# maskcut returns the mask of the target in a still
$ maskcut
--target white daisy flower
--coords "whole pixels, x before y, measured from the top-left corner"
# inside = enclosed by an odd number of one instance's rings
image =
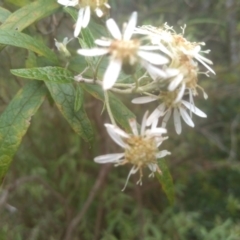
[[[158,45],[160,50],[162,51],[171,58],[171,60],[168,66],[169,69],[166,69],[166,77],[170,83],[169,82],[168,90],[171,91],[181,88],[183,93],[187,88],[191,93],[193,95],[197,95],[197,87],[203,91],[204,98],[207,98],[207,95],[204,91],[198,84],[198,76],[199,72],[198,63],[199,62],[206,67],[209,72],[215,74],[214,70],[208,65],[213,65],[212,61],[202,56],[201,53],[209,53],[209,50],[201,51],[201,45],[206,45],[203,43],[190,42],[185,37],[184,39],[183,34],[177,34],[173,29],[173,28],[165,24],[163,28],[156,28],[152,26],[144,26],[135,29],[135,32],[139,34],[148,35],[153,45]],[[154,81],[159,77],[156,75]],[[181,98],[179,95],[178,97],[179,101]]]
[[[86,28],[88,25],[90,20],[91,14],[91,10],[95,11],[95,12],[98,17],[102,17],[104,14],[103,10],[101,9],[105,8],[109,9],[110,7],[106,0],[91,0],[93,1],[85,0],[58,0],[58,3],[63,5],[67,7],[70,6],[75,6],[79,7],[78,17],[77,20],[74,32],[74,37],[78,37],[78,36],[80,33],[82,28]]]
[[[129,21],[122,34],[119,29],[116,23],[113,19],[108,19],[106,23],[108,29],[114,39],[99,39],[94,42],[103,48],[86,49],[82,49],[78,50],[78,53],[85,56],[98,56],[108,54],[110,55],[110,61],[103,78],[103,89],[107,90],[111,88],[117,80],[117,79],[122,68],[126,73],[131,73],[132,70],[136,63],[141,59],[142,66],[150,70],[149,63],[159,65],[165,64],[169,62],[168,58],[156,53],[148,52],[154,50],[159,50],[158,46],[140,46],[140,41],[137,39],[131,39],[133,33],[137,22],[137,14],[135,11],[131,16]],[[151,67],[151,73],[155,70]]]
[[[208,116],[205,113],[195,106],[193,102],[189,102],[182,99],[176,101],[176,95],[178,95],[179,94],[175,91],[173,92],[162,92],[160,96],[155,96],[157,97],[151,96],[139,97],[132,100],[132,103],[137,104],[143,104],[151,102],[158,100],[161,100],[162,102],[150,115],[147,120],[146,125],[149,126],[155,122],[155,121],[161,117],[163,117],[162,120],[162,127],[164,127],[165,128],[168,121],[172,114],[173,112],[173,117],[175,129],[178,135],[179,134],[183,131],[182,130],[181,118],[183,119],[185,123],[191,127],[194,127],[194,124],[192,120],[192,113],[193,113],[200,117],[205,118]]]
[[[129,179],[131,175],[137,173],[135,172],[140,171],[140,180],[136,183],[142,185],[143,169],[144,167],[148,167],[152,173],[148,177],[154,176],[154,173],[157,172],[161,174],[161,171],[157,164],[157,159],[162,158],[171,153],[166,150],[159,151],[158,148],[161,144],[167,137],[161,136],[167,132],[165,128],[157,128],[156,125],[157,122],[153,123],[150,129],[146,129],[146,121],[148,113],[147,111],[143,118],[140,133],[140,135],[137,127],[137,123],[135,119],[130,119],[129,122],[132,130],[132,134],[127,133],[116,126],[109,124],[105,124],[106,129],[112,140],[124,149],[125,149],[125,152],[121,153],[108,154],[96,157],[94,161],[101,164],[108,163],[115,163],[115,166],[123,165],[129,163],[133,165],[131,169],[127,178],[126,183],[122,191],[125,189]]]

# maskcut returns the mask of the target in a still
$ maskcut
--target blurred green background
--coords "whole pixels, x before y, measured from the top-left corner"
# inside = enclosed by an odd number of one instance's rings
[[[209,100],[204,100],[200,97],[196,99],[196,105],[209,115],[207,119],[194,119],[196,126],[192,129],[184,125],[183,134],[177,136],[170,122],[169,138],[162,147],[172,152],[166,159],[174,180],[176,197],[175,204],[171,207],[157,179],[144,178],[142,188],[135,184],[139,176],[132,176],[125,192],[121,191],[131,166],[115,168],[107,165],[102,166],[93,162],[94,157],[101,154],[118,152],[119,148],[109,139],[102,124],[109,121],[106,113],[101,114],[103,104],[90,96],[85,95],[85,108],[96,131],[94,141],[87,144],[74,133],[53,104],[50,98],[46,100],[31,121],[31,125],[12,163],[0,192],[0,240],[122,240],[240,240],[240,164],[239,160],[240,124],[240,75],[240,1],[236,0],[157,0],[111,0],[111,16],[120,23],[127,20],[132,11],[136,10],[139,14],[138,25],[149,24],[160,27],[166,22],[178,32],[181,32],[181,26],[187,25],[184,36],[191,41],[206,42],[206,49],[211,49],[209,57],[214,63],[215,76],[208,77],[200,75],[200,85],[204,87],[209,96]],[[29,81],[14,77],[8,69],[22,68],[31,64],[31,54],[26,50],[7,46],[0,54],[0,111],[2,112],[20,88]],[[50,48],[55,49],[54,37],[60,41],[67,36],[71,38],[73,31],[73,22],[67,14],[60,10],[53,15],[31,25],[24,32],[45,42]],[[32,1],[27,0],[17,1],[0,1],[0,5],[12,12]],[[69,45],[72,55],[76,57],[77,41],[73,40]],[[128,104],[129,108],[134,109],[140,118],[144,112],[142,108]]]

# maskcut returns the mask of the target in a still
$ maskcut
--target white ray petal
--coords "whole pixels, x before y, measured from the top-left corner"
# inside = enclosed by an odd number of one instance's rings
[[[126,148],[127,146],[127,144],[120,138],[123,137],[127,138],[130,136],[124,132],[124,131],[117,127],[113,125],[109,124],[105,124],[105,126],[109,135],[115,143],[116,143],[123,148]]]
[[[123,156],[124,158],[124,153],[116,153],[114,154],[108,154],[99,156],[94,158],[94,161],[97,163],[103,164],[106,163],[115,163],[119,161],[119,158],[120,160]]]
[[[84,11],[85,9],[84,8],[80,8],[79,13],[78,11],[78,16],[74,32],[74,37],[78,37],[79,33],[80,34],[82,26]]]
[[[195,57],[198,61],[204,65],[207,69],[215,75],[216,75],[216,74],[212,68],[206,64],[203,60],[198,57],[200,56],[196,57]]]
[[[162,125],[160,125],[164,128],[165,128],[169,119],[171,115],[172,111],[170,108],[166,113],[164,117],[163,116]]]
[[[134,98],[131,102],[135,104],[143,104],[155,101],[159,98],[158,97],[150,96],[146,96],[142,97]]]
[[[153,129],[150,130],[152,134],[156,134],[156,135],[168,133],[166,132],[168,131],[164,128],[160,127],[159,128],[155,128],[152,130]]]
[[[157,137],[159,138],[155,138],[157,143],[157,148],[162,144],[163,140],[168,139],[168,137]]]
[[[167,63],[170,61],[167,58],[159,54],[150,52],[147,52],[139,50],[138,53],[137,51],[138,56],[147,61],[153,64],[160,65],[162,65]]]
[[[155,130],[153,129],[157,128],[158,123],[159,119],[157,118],[152,122],[151,126],[151,130]]]
[[[95,56],[99,56],[107,54],[109,51],[109,49],[101,48],[93,48],[91,49],[80,49],[76,52],[79,54],[84,56],[88,56],[90,57]]]
[[[103,47],[109,47],[111,45],[111,41],[107,40],[97,39],[96,41],[95,39],[95,44]]]
[[[135,166],[133,166],[129,173],[125,184],[123,189],[120,191],[124,191],[126,187],[129,180],[130,176],[136,173],[139,169],[139,167]]]
[[[89,23],[91,14],[90,7],[91,6],[86,6],[88,7],[85,7],[84,15],[83,18],[82,27],[85,28],[86,28]]]
[[[172,57],[172,53],[162,44],[159,42],[158,44],[159,50],[160,50],[166,54],[170,57]]]
[[[183,79],[184,75],[183,77],[183,74],[179,74],[174,78],[172,79],[170,85],[169,83],[168,90],[170,91],[174,91],[179,85]]]
[[[115,133],[116,134],[124,138],[129,138],[129,134],[128,134],[124,131],[118,127],[114,125],[110,124],[106,124],[108,123],[104,124],[104,126],[108,129],[109,129]]]
[[[137,34],[149,35],[149,31],[147,31],[147,30],[136,27],[134,30],[134,33]]]
[[[103,89],[106,90],[111,88],[115,83],[116,82],[122,67],[122,61],[119,59],[110,59],[110,62],[108,66],[106,71],[105,72],[103,79]]]
[[[122,39],[122,35],[119,29],[119,28],[116,23],[113,19],[108,19],[106,22],[107,27],[109,31],[113,37],[115,39],[120,40]]]
[[[140,134],[143,136],[145,132],[146,126],[146,122],[148,115],[148,113],[150,112],[146,111],[143,117],[141,126],[141,130]]]
[[[199,54],[197,54],[197,57],[195,54],[195,58],[196,56],[198,60],[199,58],[206,63],[212,65],[213,63],[210,59],[206,58]]]
[[[156,154],[156,158],[159,158],[157,159],[162,158],[166,156],[172,154],[170,152],[166,150],[163,150],[161,151]]]
[[[103,16],[103,12],[100,8],[96,8],[95,11],[97,16],[100,18]]]
[[[129,120],[129,124],[133,133],[135,136],[139,135],[138,132],[136,119],[134,118],[130,119]]]
[[[191,111],[197,115],[203,118],[206,118],[207,116],[205,113],[195,106],[188,102],[184,100],[182,100],[182,105],[183,103],[185,107],[186,107]]]
[[[62,43],[66,46],[71,40],[72,39],[68,40],[68,37],[66,37],[64,38]]]
[[[124,32],[123,36],[123,40],[127,41],[130,40],[136,26],[137,22],[137,12],[133,12],[131,16]]]
[[[203,89],[203,96],[205,100],[208,99],[208,95]]]
[[[192,120],[187,112],[184,108],[180,106],[179,108],[180,112],[181,115],[186,124],[190,125],[188,126],[194,127],[194,124]]]
[[[186,84],[183,82],[179,91],[175,100],[174,99],[174,103],[175,103],[179,102],[182,98],[184,94],[185,90]]]
[[[149,163],[148,166],[151,172],[156,172],[157,170],[158,165],[157,167],[157,165],[153,163]]]
[[[111,8],[109,4],[108,3],[104,3],[105,7],[107,7],[109,10]]]
[[[150,115],[147,120],[146,125],[149,126],[156,120],[154,119],[157,119],[162,116],[164,115],[165,107],[166,107],[165,103],[161,103]]]
[[[168,78],[170,78],[178,75],[180,72],[178,69],[171,68],[167,68],[165,71],[167,75]]]
[[[144,46],[140,46],[139,49],[145,51],[159,50],[159,46],[154,45],[148,46],[150,45],[146,45]]]
[[[197,54],[200,52],[201,48],[201,47],[202,46],[198,45],[191,51],[195,54],[192,55]]]
[[[71,0],[66,0],[68,1],[64,0],[58,0],[58,3],[63,5],[66,6],[76,6],[78,4],[78,0],[73,0],[75,1]]]
[[[190,112],[190,116],[192,119],[192,110],[190,109],[195,108],[194,100],[192,91],[191,90],[190,88],[189,90],[189,96],[190,110],[189,108]]]
[[[180,114],[177,108],[174,108],[173,115],[175,129],[178,135],[179,134],[180,134],[182,130],[182,128]]]
[[[156,67],[146,61],[143,61],[141,62],[142,64],[146,69],[150,76],[153,80],[156,80],[160,78],[165,78],[167,77],[166,72],[158,67]]]

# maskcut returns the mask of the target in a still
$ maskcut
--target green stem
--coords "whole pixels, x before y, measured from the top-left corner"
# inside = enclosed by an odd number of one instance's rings
[[[111,111],[109,100],[108,92],[106,91],[104,91],[105,102],[108,114],[111,121],[113,125],[117,125],[116,124],[115,120]]]
[[[103,59],[103,56],[101,56],[97,63],[94,73],[93,79],[96,80],[97,79],[97,75],[98,73],[99,67]]]

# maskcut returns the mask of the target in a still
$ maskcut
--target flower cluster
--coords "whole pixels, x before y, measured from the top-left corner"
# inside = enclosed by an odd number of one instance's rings
[[[102,48],[86,49],[82,49],[78,50],[78,53],[85,56],[96,56],[108,54],[110,55],[110,61],[103,78],[103,89],[106,90],[112,88],[118,77],[122,68],[126,73],[132,73],[132,70],[134,70],[134,66],[139,62],[148,70],[153,71],[149,66],[149,63],[154,64],[161,65],[166,64],[169,62],[168,58],[160,54],[151,52],[150,51],[154,50],[158,50],[158,46],[151,46],[147,45],[141,46],[140,40],[136,38],[135,39],[131,39],[136,26],[137,20],[137,14],[135,11],[131,16],[127,26],[126,26],[122,35],[116,23],[113,19],[108,19],[106,23],[107,27],[113,38],[114,39],[99,39],[94,42]],[[157,71],[156,74],[161,71]]]
[[[138,170],[140,173],[140,180],[136,183],[142,185],[143,169],[144,167],[148,167],[152,173],[148,177],[154,176],[154,173],[157,172],[161,174],[161,170],[157,164],[157,159],[162,158],[171,153],[166,150],[159,151],[158,148],[161,144],[167,137],[161,136],[167,132],[165,128],[156,128],[156,122],[152,124],[150,129],[146,129],[146,121],[148,112],[146,112],[143,118],[141,127],[140,134],[137,128],[137,123],[135,119],[129,119],[129,125],[131,126],[132,134],[129,134],[117,127],[113,125],[109,124],[105,124],[105,126],[109,135],[112,139],[115,142],[124,149],[125,149],[125,153],[120,153],[110,154],[99,156],[94,159],[95,162],[103,164],[104,163],[115,163],[115,166],[123,165],[128,163],[133,165],[130,171],[125,185],[123,189],[124,190],[131,175],[136,173]]]
[[[104,92],[106,108],[110,117],[112,124],[105,124],[108,133],[114,142],[125,150],[121,153],[108,154],[96,157],[94,161],[98,163],[115,163],[115,166],[127,164],[132,164],[124,189],[131,175],[140,172],[140,180],[136,183],[142,185],[143,170],[146,166],[151,172],[150,176],[154,176],[154,173],[161,174],[161,170],[158,165],[157,160],[171,153],[166,150],[159,151],[158,149],[162,142],[166,139],[163,135],[167,133],[166,129],[168,121],[172,115],[176,133],[181,134],[182,128],[181,118],[189,127],[194,127],[194,123],[192,117],[193,114],[203,118],[208,117],[205,113],[195,106],[194,98],[198,95],[198,90],[201,90],[205,99],[208,97],[203,88],[199,84],[198,77],[201,73],[209,77],[209,73],[216,74],[210,66],[213,62],[203,55],[208,54],[210,50],[202,51],[203,42],[190,42],[184,36],[184,26],[181,34],[176,33],[174,29],[166,24],[161,27],[145,26],[137,27],[137,12],[133,12],[129,19],[128,23],[123,24],[122,32],[116,22],[111,18],[106,21],[106,26],[111,36],[103,37],[95,40],[96,47],[92,48],[82,48],[77,51],[80,55],[87,57],[89,63],[89,57],[97,57],[101,56],[96,63],[89,64],[93,73],[92,80],[83,76],[86,71],[75,77],[75,80],[89,84],[97,84],[101,86]],[[119,94],[137,94],[141,95],[131,100],[133,104],[147,104],[155,101],[159,102],[157,107],[152,113],[148,115],[148,110],[144,115],[140,131],[138,131],[138,126],[135,119],[129,119],[129,124],[133,133],[128,133],[119,128],[115,122],[115,117],[112,112],[109,101],[108,91],[116,92]],[[81,28],[86,28],[90,20],[91,11],[99,17],[103,16],[106,10],[110,8],[106,0],[58,0],[59,3],[67,7],[68,6],[79,8],[78,17],[74,33],[75,38],[79,35]],[[66,43],[68,42],[66,38],[62,43],[56,42],[56,46],[58,50],[67,53]],[[128,75],[130,80],[123,82],[119,81],[122,72]],[[101,63],[105,70],[103,76],[99,77],[98,70]],[[109,61],[107,66],[102,62],[103,56],[107,56]],[[159,121],[161,127],[157,127]]]
[[[172,28],[165,24],[163,28],[157,28],[150,26],[145,26],[135,29],[135,33],[136,33],[148,36],[149,40],[167,55],[170,59],[169,65],[165,66],[167,76],[163,81],[161,76],[155,75],[153,81],[160,84],[164,81],[167,85],[167,88],[160,89],[157,95],[153,94],[143,97],[133,99],[132,102],[136,104],[142,104],[154,101],[159,100],[160,104],[149,117],[147,122],[148,126],[156,118],[162,117],[162,126],[165,127],[173,111],[174,125],[177,133],[180,134],[182,130],[181,121],[181,117],[189,126],[194,127],[194,124],[192,120],[192,113],[204,118],[207,117],[206,114],[196,107],[194,103],[194,97],[198,94],[197,89],[201,90],[205,99],[207,98],[207,95],[202,87],[198,83],[198,75],[203,73],[199,71],[198,62],[200,62],[208,71],[204,73],[208,76],[208,72],[215,73],[210,66],[213,63],[208,59],[199,53],[209,53],[209,50],[201,51],[201,47],[204,43],[189,42],[182,34],[177,34]],[[184,96],[188,96],[189,101],[183,100]]]
[[[110,5],[107,2],[107,0],[58,0],[58,3],[67,7],[70,6],[76,7],[79,8],[78,17],[75,28],[74,35],[76,37],[80,34],[81,30],[81,28],[86,28],[88,25],[90,20],[91,12],[91,11],[95,12],[98,17],[102,17],[103,16],[106,9],[110,9]]]

